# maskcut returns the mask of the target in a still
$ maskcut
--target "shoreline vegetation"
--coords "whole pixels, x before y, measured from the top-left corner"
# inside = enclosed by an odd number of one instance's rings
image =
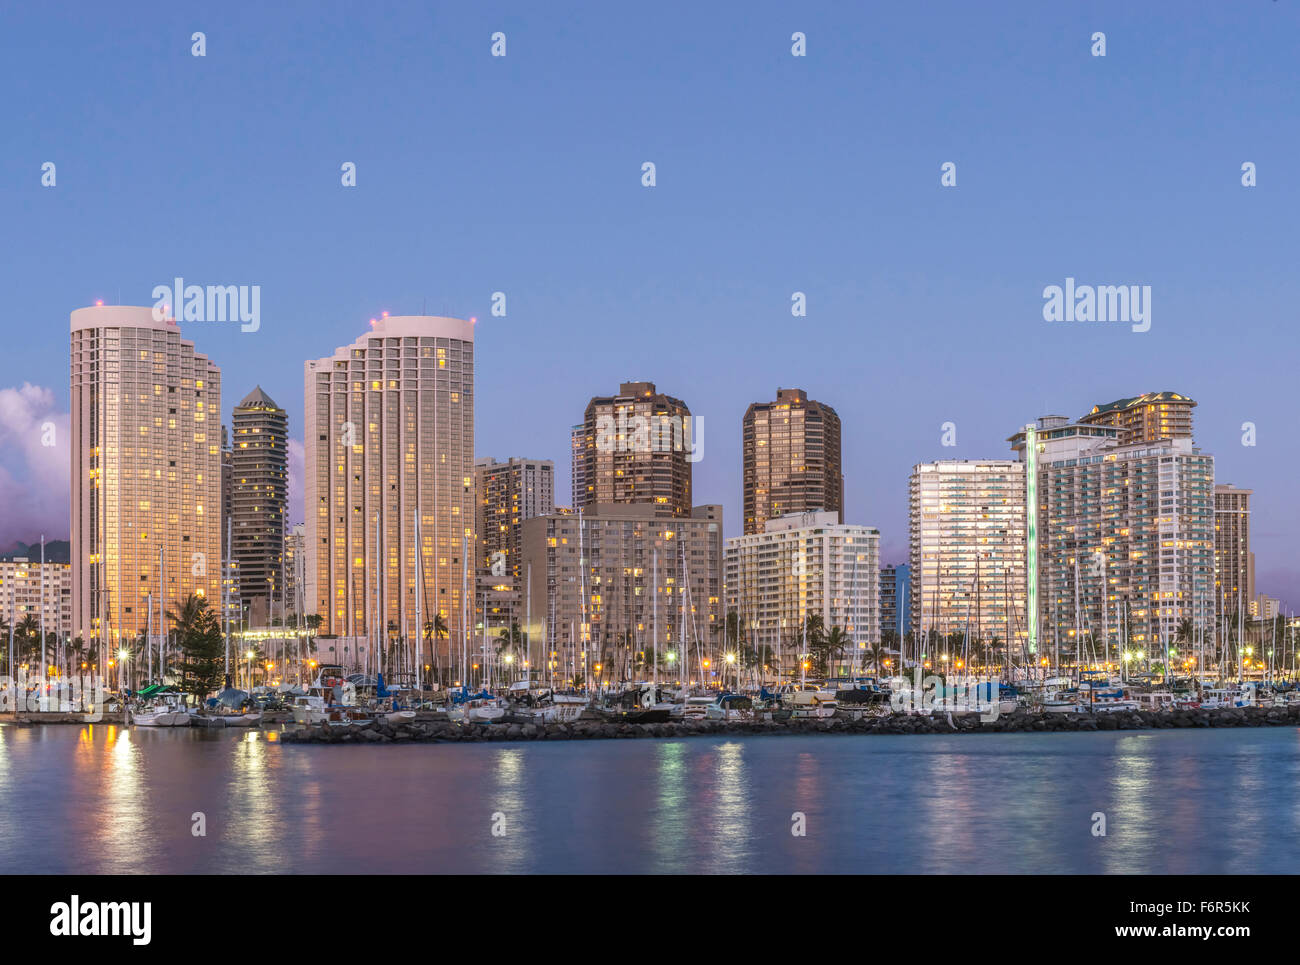
[[[325,744],[436,743],[673,738],[704,736],[874,735],[1075,732],[1164,729],[1300,726],[1300,703],[1284,708],[1179,709],[1168,711],[1118,711],[1103,713],[1035,713],[1018,710],[992,721],[981,721],[976,713],[922,714],[895,713],[854,719],[836,718],[777,721],[723,721],[695,720],[660,723],[632,723],[604,720],[583,720],[559,724],[510,723],[464,725],[440,720],[416,720],[394,724],[383,721],[365,725],[299,727],[287,729],[278,736],[281,743]]]

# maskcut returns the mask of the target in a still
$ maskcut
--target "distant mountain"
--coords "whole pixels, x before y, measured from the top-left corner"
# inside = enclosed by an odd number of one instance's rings
[[[0,553],[0,561],[10,561],[16,558],[24,557],[32,561],[39,562],[41,558],[41,547],[39,539],[31,544],[26,544],[20,541],[16,541]],[[52,540],[45,543],[45,562],[62,563],[70,563],[70,540]]]

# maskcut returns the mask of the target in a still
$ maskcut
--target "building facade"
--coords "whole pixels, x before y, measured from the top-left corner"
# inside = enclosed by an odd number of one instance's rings
[[[219,368],[183,337],[175,320],[155,320],[152,307],[96,306],[71,312],[71,492],[72,636],[113,649],[148,628],[151,609],[157,634],[162,610],[177,613],[190,593],[204,595],[219,609],[221,557],[221,377]]]
[[[535,517],[555,514],[553,461],[513,457],[501,463],[488,456],[475,461],[476,501],[477,509],[476,528],[479,538],[478,567],[492,571],[495,563],[504,570],[492,573],[497,577],[509,576],[516,580],[520,578],[520,552],[523,521]]]
[[[48,634],[55,633],[60,642],[66,644],[76,636],[72,632],[72,568],[69,564],[34,561],[21,557],[10,560],[0,560],[0,615],[15,629],[29,616]],[[7,652],[8,641],[7,634],[0,641],[0,652]]]
[[[618,395],[593,398],[588,405],[580,433],[576,426],[571,432],[575,509],[615,504],[650,504],[659,516],[689,517],[692,512],[691,467],[698,456],[691,449],[702,442],[702,430],[683,401],[659,392],[653,382],[622,383]]]
[[[1214,458],[1194,447],[1189,436],[1123,445],[1124,428],[1048,417],[1036,426],[1039,643],[1044,652],[1078,654],[1080,659],[1117,665],[1126,651],[1158,652],[1174,642],[1183,619],[1196,626],[1209,626],[1214,621]],[[1011,437],[1013,448],[1026,455],[1025,431]]]
[[[1214,488],[1216,589],[1215,598],[1218,609],[1228,621],[1236,621],[1241,613],[1249,615],[1256,593],[1254,575],[1254,555],[1251,548],[1250,529],[1250,504],[1253,491],[1226,484],[1216,484]]]
[[[880,614],[882,634],[887,631],[892,631],[901,642],[910,630],[911,607],[910,590],[910,568],[908,564],[891,564],[880,568]]]
[[[321,633],[372,640],[381,627],[392,638],[415,642],[418,627],[442,617],[453,640],[472,625],[471,595],[474,584],[474,323],[454,318],[424,316],[387,316],[372,320],[371,330],[328,357],[304,363],[305,517],[304,587],[307,611],[322,617]],[[417,551],[419,563],[419,606],[417,611]]]
[[[803,643],[803,628],[809,615],[820,616],[826,631],[839,626],[850,640],[842,665],[862,668],[862,651],[880,639],[880,582],[878,529],[838,522],[838,513],[828,511],[793,514],[767,520],[763,532],[732,538],[726,542],[727,609],[738,614],[749,648],[760,648],[786,671],[794,667]]]
[[[622,679],[651,674],[644,653],[661,650],[661,665],[669,650],[680,652],[685,642],[690,675],[697,680],[717,669],[715,661],[707,668],[703,663],[723,643],[720,630],[723,620],[723,554],[722,507],[713,505],[695,507],[689,517],[669,518],[659,516],[654,505],[610,504],[582,514],[558,514],[526,520],[523,525],[523,565],[531,570],[531,592],[524,602],[531,619],[523,619],[533,648],[535,666],[566,680],[585,673],[593,676],[598,663],[604,679]]]
[[[943,460],[914,466],[910,482],[910,629],[919,643],[934,635],[966,634],[994,647],[1008,647],[1013,655],[1021,653],[1028,638],[1026,583],[1027,530],[1025,467],[1014,460]]]
[[[1095,406],[1079,420],[1079,424],[1110,426],[1119,430],[1118,444],[1155,443],[1174,438],[1193,438],[1193,410],[1197,404],[1194,400],[1175,392],[1159,392],[1141,395]]]
[[[284,576],[289,615],[305,614],[303,595],[304,577],[303,571],[306,536],[305,524],[299,523],[290,525],[286,533],[284,547]]]
[[[841,461],[841,425],[839,416],[832,407],[809,399],[801,389],[778,389],[776,401],[751,404],[744,415],[742,429],[744,534],[761,533],[766,519],[787,515],[822,511],[835,512],[837,522],[844,522],[844,491]]]
[[[237,566],[239,597],[251,610],[249,618],[254,625],[265,625],[274,609],[284,603],[284,548],[287,499],[287,415],[260,387],[256,387],[233,410],[232,419],[230,520],[231,524],[232,556]]]

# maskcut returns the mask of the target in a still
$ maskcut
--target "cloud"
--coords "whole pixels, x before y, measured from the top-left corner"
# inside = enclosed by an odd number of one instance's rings
[[[42,533],[49,539],[66,539],[70,533],[70,415],[59,411],[52,390],[24,382],[21,387],[0,389],[0,548],[8,547],[18,540],[28,543],[38,539]]]

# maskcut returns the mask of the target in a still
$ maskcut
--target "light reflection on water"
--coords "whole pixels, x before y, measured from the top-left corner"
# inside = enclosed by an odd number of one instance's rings
[[[128,730],[102,725],[0,728],[0,866],[12,872],[496,872],[806,873],[1057,872],[1169,873],[1291,871],[1300,847],[1300,731],[1289,729],[931,737],[813,737],[330,747],[282,744],[259,731]],[[1106,837],[1092,835],[1094,812],[1106,815]],[[791,835],[793,813],[805,815],[806,835]],[[206,818],[206,835],[192,834],[196,811]]]

